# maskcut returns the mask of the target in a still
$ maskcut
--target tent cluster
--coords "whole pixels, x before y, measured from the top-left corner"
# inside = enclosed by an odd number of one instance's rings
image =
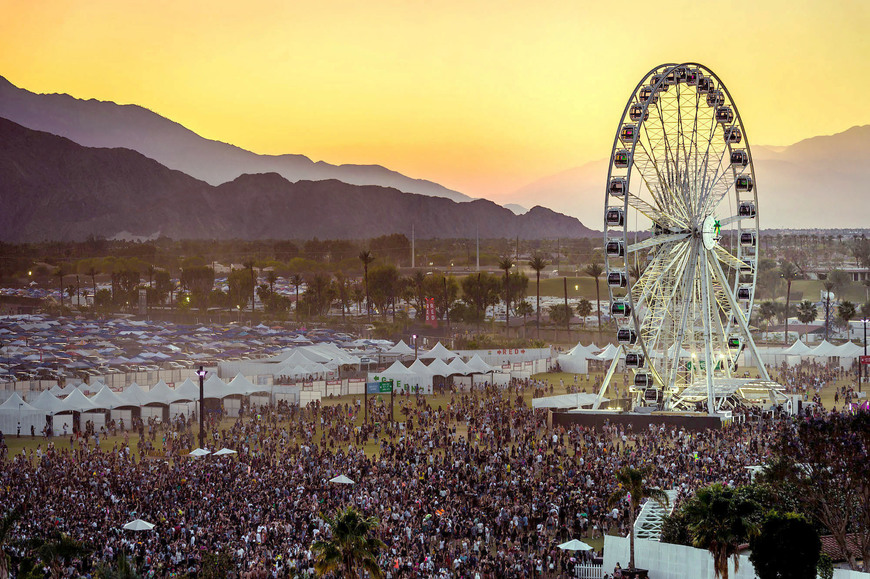
[[[258,375],[270,375],[278,378],[282,377],[295,381],[321,380],[334,378],[341,367],[359,368],[363,359],[332,343],[324,342],[286,349],[270,357],[256,360],[219,362],[219,375],[230,375],[241,373],[251,376]]]
[[[135,382],[118,394],[103,384],[54,387],[39,393],[31,392],[36,397],[28,404],[16,391],[0,407],[0,431],[7,435],[16,433],[20,422],[22,433],[30,434],[31,425],[37,433],[41,433],[46,424],[52,424],[55,434],[60,433],[59,422],[51,418],[57,415],[70,415],[67,424],[72,424],[76,414],[82,414],[85,420],[91,420],[98,426],[103,424],[107,412],[122,410],[131,411],[131,416],[155,415],[167,420],[170,414],[191,414],[200,396],[198,383],[188,379],[174,389],[161,380],[146,391]],[[239,373],[232,381],[226,383],[214,374],[204,382],[203,399],[223,400],[229,397],[240,397],[269,392],[273,387],[256,385]],[[84,392],[97,390],[96,394],[89,397]]]
[[[401,384],[401,390],[412,390],[428,393],[432,392],[433,381],[437,376],[446,379],[450,377],[472,377],[476,375],[488,375],[495,380],[495,374],[502,374],[502,369],[491,366],[484,361],[479,355],[475,355],[466,362],[456,353],[449,350],[439,342],[430,350],[419,353],[417,358],[408,366],[398,359],[390,366],[381,372],[369,374],[369,382],[380,380],[392,380],[397,384]],[[406,346],[400,341],[393,349],[397,354],[408,348],[413,355],[413,350]]]
[[[578,343],[577,345],[566,353],[559,355],[558,360],[559,365],[562,371],[570,373],[584,374],[588,373],[588,365],[589,361],[611,361],[617,354],[618,348],[612,344],[608,344],[605,348],[600,348],[593,343],[587,346]]]
[[[804,342],[797,341],[787,348],[759,348],[762,361],[768,364],[780,365],[784,362],[789,366],[795,366],[804,361],[809,361],[824,365],[837,365],[845,369],[850,369],[864,351],[864,347],[849,341],[837,346],[824,340],[812,348]]]

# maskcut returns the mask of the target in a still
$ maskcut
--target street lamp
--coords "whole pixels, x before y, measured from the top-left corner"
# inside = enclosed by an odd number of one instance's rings
[[[412,337],[414,344],[415,356],[415,360],[417,359],[418,355],[417,336],[415,333]]]
[[[862,390],[862,383],[866,374],[863,368],[865,359],[867,361],[867,330],[868,318],[865,317],[861,320],[863,324],[863,349],[863,358],[859,366],[859,392],[863,391]]]
[[[199,406],[200,416],[199,447],[204,449],[204,379],[207,373],[203,368],[201,365],[196,372],[199,378],[200,408]]]

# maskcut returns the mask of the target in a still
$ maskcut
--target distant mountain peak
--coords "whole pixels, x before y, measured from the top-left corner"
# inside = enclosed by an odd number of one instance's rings
[[[405,192],[452,199],[456,201],[470,201],[470,197],[427,180],[411,178],[378,165],[336,165],[323,161],[314,161],[302,154],[259,155],[228,143],[206,139],[180,124],[139,105],[123,105],[95,99],[79,99],[66,94],[37,94],[17,87],[5,78],[0,77],[0,116],[30,128],[66,137],[84,146],[114,148],[121,147],[135,150],[164,165],[215,185],[231,181],[243,173],[277,172],[290,181],[335,179],[354,185],[376,185],[392,187]]]

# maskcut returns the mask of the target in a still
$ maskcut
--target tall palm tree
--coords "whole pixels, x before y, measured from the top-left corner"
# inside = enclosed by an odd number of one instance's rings
[[[584,272],[595,280],[596,298],[596,306],[598,322],[598,327],[599,339],[601,332],[601,322],[600,299],[599,277],[601,276],[604,271],[600,263],[595,262],[588,265],[585,269]]]
[[[358,256],[364,267],[364,281],[366,298],[366,304],[368,320],[370,323],[371,319],[371,309],[368,282],[368,266],[376,259],[372,254],[370,250],[365,250],[360,252]]]
[[[784,344],[788,346],[788,324],[790,300],[790,291],[792,282],[799,277],[799,270],[791,261],[783,261],[780,267],[780,274],[787,284],[786,306],[785,315],[785,325]]]
[[[96,296],[97,288],[95,278],[99,272],[94,266],[90,266],[85,273],[92,278],[93,291],[93,295]]]
[[[509,337],[510,333],[510,302],[511,298],[510,291],[510,283],[509,274],[510,270],[514,265],[514,260],[509,256],[504,256],[499,259],[498,268],[505,271],[504,285],[506,312],[506,332]]]
[[[74,559],[85,556],[89,553],[89,549],[82,543],[72,538],[65,534],[61,534],[51,540],[47,541],[37,548],[37,553],[40,559],[49,567],[51,579],[60,579],[63,575],[63,569],[67,565]]]
[[[663,490],[645,486],[644,477],[648,471],[625,466],[615,475],[619,484],[618,488],[611,494],[608,500],[608,505],[613,506],[627,496],[630,502],[629,518],[630,536],[630,551],[629,570],[635,570],[635,541],[634,526],[635,514],[640,507],[641,501],[645,498],[653,500],[664,506],[669,505],[669,498]]]
[[[296,318],[297,324],[299,321],[299,289],[304,281],[303,275],[297,273],[290,276],[290,283],[295,286],[296,294]]]
[[[255,293],[256,287],[255,264],[254,260],[250,259],[243,262],[243,267],[249,270],[251,278],[252,286],[252,292],[251,299],[252,313],[255,308]]]
[[[803,324],[808,324],[816,319],[817,315],[817,309],[814,303],[809,300],[803,300],[798,306],[798,319]]]
[[[347,507],[332,518],[322,516],[331,529],[331,539],[316,540],[311,547],[315,555],[315,570],[319,576],[334,572],[347,579],[358,579],[360,570],[365,570],[374,578],[382,578],[384,574],[377,560],[379,553],[387,546],[373,535],[378,525],[378,520],[372,517],[365,517],[352,507]]]
[[[269,292],[271,296],[274,291],[274,285],[277,280],[277,275],[274,270],[269,270],[267,273],[267,282],[269,286]]]
[[[536,273],[536,310],[537,338],[540,339],[540,275],[542,270],[548,265],[549,265],[542,255],[535,253],[529,261],[529,265]]]
[[[847,300],[842,300],[837,309],[838,316],[843,322],[848,334],[849,328],[849,323],[852,318],[854,318],[857,312],[857,308],[855,304]]]
[[[59,280],[60,298],[61,311],[63,307],[63,298],[65,287],[64,289],[63,280],[68,273],[62,265],[57,267],[54,273],[54,275],[58,277]]]
[[[736,572],[739,565],[739,545],[748,541],[749,537],[757,532],[757,526],[751,521],[757,510],[757,503],[737,495],[733,489],[717,483],[697,491],[695,498],[685,505],[686,517],[691,521],[689,529],[694,547],[707,549],[711,553],[714,563],[714,573],[716,578],[728,579],[729,574],[728,563],[729,557],[733,560]]]

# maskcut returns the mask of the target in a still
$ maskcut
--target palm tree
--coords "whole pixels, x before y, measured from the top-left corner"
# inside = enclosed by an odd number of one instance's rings
[[[245,269],[249,269],[251,278],[252,286],[252,294],[251,298],[252,312],[254,311],[255,307],[255,300],[256,278],[254,268],[255,264],[254,260],[251,259],[244,261],[242,265]]]
[[[584,329],[585,327],[586,317],[590,315],[592,310],[591,303],[583,296],[579,301],[576,307],[578,315],[580,316],[583,321]]]
[[[785,325],[784,344],[788,346],[788,325],[790,298],[790,291],[792,282],[799,277],[799,269],[790,261],[783,261],[780,267],[780,274],[787,284],[787,288],[785,316]]]
[[[365,295],[368,320],[371,323],[371,309],[368,282],[368,266],[376,259],[372,254],[370,250],[365,250],[360,252],[358,256],[364,267],[364,273]]]
[[[74,559],[85,556],[89,551],[84,544],[72,538],[65,534],[61,534],[52,540],[47,541],[37,548],[37,553],[39,557],[50,569],[50,575],[52,579],[60,579],[63,574],[63,568]]]
[[[269,270],[267,273],[267,282],[269,286],[269,292],[271,296],[274,291],[274,285],[278,277],[274,270]]]
[[[90,266],[86,272],[86,275],[90,276],[92,279],[93,291],[93,295],[96,296],[97,290],[96,282],[95,277],[99,272],[94,266]]]
[[[856,316],[857,309],[855,304],[844,299],[838,306],[838,317],[842,320],[847,331],[847,335],[848,337],[849,325],[850,320]]]
[[[540,276],[541,272],[548,264],[548,263],[541,254],[535,253],[529,261],[529,265],[536,273],[536,310],[537,338],[540,339]]]
[[[806,325],[815,320],[817,316],[817,309],[814,303],[809,300],[803,300],[798,306],[798,318],[801,323]]]
[[[63,280],[67,273],[62,264],[56,268],[54,275],[58,277],[59,281],[60,295],[60,301],[61,311],[63,308],[63,297],[65,289],[63,285]]]
[[[505,270],[504,289],[505,293],[506,315],[506,330],[508,337],[510,326],[509,318],[510,306],[510,288],[509,271],[514,265],[513,259],[509,256],[505,256],[500,258],[498,265],[499,269]]]
[[[728,565],[729,557],[733,560],[736,572],[739,566],[739,545],[748,541],[749,537],[757,532],[757,525],[751,521],[758,508],[757,503],[737,495],[733,488],[724,487],[720,482],[697,491],[695,498],[686,504],[685,511],[690,522],[689,529],[692,536],[693,546],[709,550],[714,560],[714,573],[716,578],[728,579],[729,574]]]
[[[639,509],[641,502],[644,498],[653,500],[665,507],[669,505],[669,499],[664,490],[645,486],[644,477],[647,473],[646,469],[636,469],[626,466],[616,473],[616,478],[619,484],[618,488],[611,494],[608,500],[608,505],[613,506],[627,496],[630,502],[629,518],[630,536],[630,553],[629,570],[635,570],[635,539],[634,528],[635,512]]]
[[[387,546],[373,535],[378,525],[378,520],[372,517],[364,517],[352,507],[347,507],[333,518],[322,516],[331,529],[331,539],[316,540],[311,547],[315,555],[315,570],[319,576],[335,572],[346,579],[356,579],[359,575],[359,570],[364,570],[375,578],[382,578],[384,574],[377,560],[379,553]]]
[[[598,321],[598,329],[599,337],[600,339],[601,327],[600,294],[600,290],[598,280],[604,271],[600,263],[595,262],[588,265],[585,269],[584,272],[595,280],[596,298],[596,306]]]
[[[291,275],[290,279],[290,283],[295,286],[296,294],[296,321],[299,322],[299,289],[304,281],[304,277],[298,273]]]
[[[8,564],[8,558],[3,547],[10,535],[12,528],[24,513],[26,507],[22,504],[15,507],[7,513],[4,516],[0,522],[0,579],[8,579],[9,575]]]
[[[131,563],[124,551],[119,551],[116,560],[113,564],[104,564],[97,567],[97,576],[101,579],[140,579],[142,576],[136,566]]]

